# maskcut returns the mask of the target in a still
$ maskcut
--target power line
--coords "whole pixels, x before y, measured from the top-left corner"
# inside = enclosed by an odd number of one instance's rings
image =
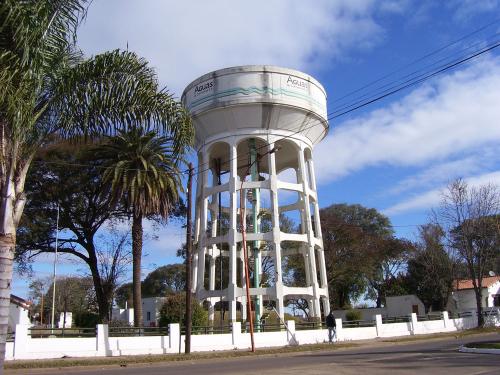
[[[328,116],[327,120],[332,120],[340,117],[392,95],[405,89],[416,85],[426,81],[442,73],[452,69],[486,53],[500,46],[500,42],[497,41],[484,48],[458,60],[455,60],[447,65],[440,66],[438,70],[429,72],[425,75],[418,76],[418,80],[411,80],[403,82],[400,86],[393,87],[390,89],[386,90],[377,96],[374,96],[364,101],[353,104],[353,107],[347,109],[339,113],[335,111]],[[301,127],[296,131],[288,135],[280,137],[276,142],[293,137],[297,134],[306,130],[312,129],[314,127],[320,125],[323,121],[315,121],[313,124],[306,127]],[[209,166],[201,171],[199,167],[196,174],[201,174],[211,169]],[[228,159],[222,163],[226,164],[240,157],[238,154],[237,157]],[[265,144],[256,148],[257,150],[269,146],[269,144]]]
[[[447,64],[442,65],[435,71],[431,71],[405,81],[364,100],[359,100],[329,113],[327,117],[327,121],[335,119],[392,95],[403,90],[421,83],[433,77],[456,67],[496,48],[500,45],[499,41],[495,41],[494,43],[470,55],[453,61]],[[291,138],[304,131],[309,130],[317,126],[321,125],[323,121],[313,120],[309,125],[305,127],[301,125],[294,131],[290,134],[282,136],[275,142]],[[55,164],[76,166],[87,167],[92,165],[80,163],[70,163],[66,162],[35,160],[35,163]],[[237,155],[237,157],[228,159],[222,162],[224,165],[236,159],[242,159],[248,157],[248,151],[247,154]],[[201,170],[201,166],[208,163],[203,163],[198,166],[195,178],[199,174],[203,173],[211,169],[210,167]],[[257,150],[269,146],[269,142],[256,148]],[[134,169],[126,168],[126,170],[135,171],[145,171],[141,169]],[[94,165],[95,168],[105,169],[105,166]],[[322,136],[327,131],[324,128],[320,135],[316,139]],[[178,172],[185,175],[190,170],[185,170]],[[477,30],[467,35],[472,35],[479,31]],[[463,37],[452,44],[464,39]],[[446,46],[439,49],[442,50],[446,48]],[[415,61],[421,61],[424,57]],[[488,25],[480,29],[481,30],[487,27]]]

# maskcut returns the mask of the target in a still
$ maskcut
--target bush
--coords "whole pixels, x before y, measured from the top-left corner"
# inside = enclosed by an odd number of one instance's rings
[[[79,312],[74,314],[74,321],[75,327],[82,328],[92,328],[96,327],[97,324],[99,324],[99,315],[95,313],[89,312]]]
[[[179,293],[167,297],[166,301],[163,305],[160,311],[160,315],[159,324],[161,328],[169,325],[167,324],[177,323],[184,326],[185,316],[185,293]],[[207,324],[208,314],[198,302],[194,300],[192,303],[192,326],[204,326]]]
[[[362,320],[362,313],[360,310],[356,310],[352,309],[346,312],[346,320],[349,321],[353,321]]]

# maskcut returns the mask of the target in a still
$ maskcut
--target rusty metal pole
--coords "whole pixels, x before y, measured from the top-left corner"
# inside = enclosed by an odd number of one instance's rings
[[[244,254],[245,270],[246,288],[247,310],[247,319],[249,319],[250,332],[251,340],[251,351],[255,352],[254,334],[253,317],[252,313],[249,287],[250,283],[248,265],[248,257],[246,239],[246,229],[244,213],[244,202],[243,185],[244,179],[243,179],[240,190],[240,219],[242,238],[242,245]]]

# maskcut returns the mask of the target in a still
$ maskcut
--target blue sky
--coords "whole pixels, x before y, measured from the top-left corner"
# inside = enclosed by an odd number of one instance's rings
[[[343,96],[390,73],[398,72],[370,88],[376,91],[377,86],[395,80],[444,58],[450,58],[500,39],[500,0],[429,1],[401,0],[280,1],[276,0],[238,1],[94,0],[79,34],[79,46],[89,55],[116,48],[128,48],[147,58],[156,69],[160,81],[179,97],[187,84],[202,74],[224,67],[251,64],[271,64],[301,70],[317,78],[324,86],[328,95],[328,111],[332,112],[365,92],[359,92],[341,101]],[[440,191],[455,177],[465,177],[471,184],[500,183],[500,51],[494,51],[435,78],[330,122],[330,132],[314,151],[321,207],[340,202],[356,203],[375,208],[389,216],[398,235],[413,238],[417,225],[426,222],[429,210],[439,203]],[[174,254],[184,238],[184,232],[177,223],[157,231],[158,239],[145,243],[144,275],[160,265],[179,261]],[[51,273],[50,256],[38,261],[34,268],[38,278]],[[85,267],[63,258],[59,267],[61,273],[74,274]],[[15,278],[13,292],[26,297],[26,279]],[[422,57],[484,26],[482,30],[427,58]]]

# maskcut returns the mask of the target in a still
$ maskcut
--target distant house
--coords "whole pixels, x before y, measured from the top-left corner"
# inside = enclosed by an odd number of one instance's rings
[[[469,311],[477,309],[475,293],[474,292],[472,280],[468,279],[469,280],[458,280],[454,281],[452,295],[448,302],[448,310],[454,312],[460,312]],[[496,307],[500,307],[500,276],[493,276],[491,277],[486,277],[482,279],[482,294],[481,303],[483,308]]]
[[[11,294],[10,297],[9,315],[8,324],[8,332],[14,332],[17,324],[29,325],[30,323],[29,313],[32,303],[20,297]]]
[[[151,297],[142,299],[143,315],[143,327],[153,327],[158,326],[160,315],[160,311],[163,305],[166,301],[166,297]],[[134,309],[132,308],[123,309],[115,308],[112,312],[112,320],[120,320],[128,322],[129,324],[133,324],[133,319]]]

